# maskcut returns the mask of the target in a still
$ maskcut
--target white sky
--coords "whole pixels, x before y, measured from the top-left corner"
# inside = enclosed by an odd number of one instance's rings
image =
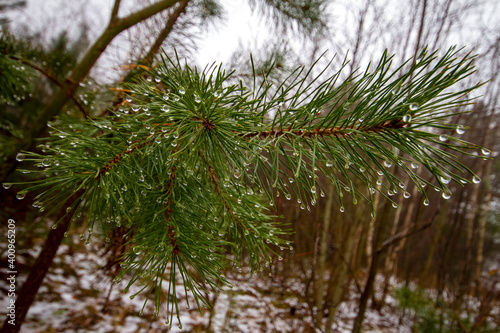
[[[68,0],[27,0],[28,5],[24,9],[7,12],[12,28],[25,30],[26,26],[30,32],[39,32],[48,40],[65,29],[72,38],[78,36],[81,24],[86,23],[90,28],[90,37],[95,40],[106,26],[113,4],[113,0],[72,0],[70,6]],[[252,13],[247,3],[243,1],[222,0],[226,13],[224,22],[218,25],[218,29],[205,32],[206,36],[199,40],[199,51],[196,57],[198,63],[203,66],[209,63],[218,62],[227,60],[240,44],[245,45],[258,39],[259,32],[257,16]],[[126,58],[129,52],[123,45],[128,37],[127,33],[123,33],[115,39],[102,57],[101,61],[97,64],[99,68],[108,67],[114,68],[118,65],[117,60]],[[121,1],[120,16],[124,16],[131,10],[137,10],[136,0]],[[261,24],[260,34],[264,29]]]
[[[27,8],[7,13],[14,27],[26,26],[32,32],[41,32],[41,36],[54,36],[63,30],[68,30],[70,36],[77,36],[81,23],[87,23],[90,28],[90,36],[93,40],[101,33],[107,23],[114,0],[28,0]],[[198,51],[196,57],[198,64],[203,67],[212,62],[226,62],[232,53],[241,45],[246,47],[260,45],[269,37],[263,20],[259,20],[259,13],[252,13],[246,1],[220,0],[226,11],[226,20],[215,30],[201,32]],[[365,4],[366,0],[336,0],[331,8],[331,20],[332,25],[331,40],[320,46],[324,49],[318,51],[320,55],[326,48],[331,51],[330,55],[337,53],[342,56],[354,45],[355,23],[352,19]],[[488,5],[468,16],[464,21],[465,25],[458,26],[449,39],[449,44],[470,45],[472,40],[487,39],[497,35],[500,28],[500,1],[486,0]],[[96,65],[95,69],[105,82],[114,79],[118,76],[117,66],[124,63],[129,59],[132,33],[127,31],[116,38]],[[378,59],[386,43],[394,43],[394,39],[387,42],[384,36],[375,34],[374,43],[368,43],[363,53],[364,59],[358,64],[363,66],[372,58]],[[387,19],[398,13],[409,9],[401,8],[401,0],[377,0],[381,4],[380,9]],[[139,2],[143,7],[144,1],[134,0],[123,0],[119,15],[124,17],[128,12],[137,10]],[[394,22],[389,28],[393,34],[405,28],[405,22],[395,28]],[[490,27],[492,34],[485,33],[481,35],[477,32],[484,27]],[[456,0],[457,3],[477,3],[477,1]],[[298,48],[299,53],[307,54]]]

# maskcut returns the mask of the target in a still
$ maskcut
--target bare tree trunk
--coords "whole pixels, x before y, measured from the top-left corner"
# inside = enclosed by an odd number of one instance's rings
[[[320,237],[318,261],[317,265],[316,288],[316,301],[315,305],[317,310],[315,318],[316,326],[320,328],[323,317],[323,305],[325,300],[324,295],[324,287],[325,281],[324,281],[326,269],[325,268],[328,247],[330,238],[329,233],[331,218],[331,214],[333,206],[334,186],[330,184],[327,190],[327,199],[323,210],[324,212],[323,223],[319,237]]]
[[[373,243],[373,256],[371,262],[368,278],[359,302],[358,313],[355,319],[352,331],[352,333],[360,333],[361,331],[367,305],[373,291],[375,279],[380,261],[382,253],[377,250],[380,245],[387,226],[392,205],[388,203],[386,203],[380,218],[380,222],[374,236]]]
[[[366,246],[367,266],[370,266],[373,253],[377,249],[374,246],[373,240],[376,221],[377,220],[376,216],[371,216],[368,228],[368,232]],[[380,193],[376,192],[374,196],[374,200],[373,203],[375,211],[379,204],[380,198]]]
[[[144,63],[151,64],[153,60],[155,55],[159,52],[161,46],[172,30],[175,24],[179,18],[185,11],[188,4],[190,0],[182,0],[179,5],[175,10],[169,17],[164,27],[158,36],[146,55],[143,59]]]
[[[335,320],[337,311],[343,296],[345,289],[348,288],[350,280],[348,277],[349,267],[353,253],[354,241],[356,237],[356,228],[353,226],[349,226],[348,230],[345,234],[346,238],[345,242],[346,242],[342,252],[338,248],[340,260],[337,272],[337,279],[329,281],[331,284],[336,283],[330,286],[333,290],[333,294],[331,300],[331,305],[329,309],[329,313],[325,331],[326,333],[330,333],[332,331],[332,327]]]
[[[403,238],[398,242],[396,246],[390,248],[385,258],[383,271],[385,272],[385,278],[382,296],[380,300],[379,309],[384,305],[386,296],[389,289],[390,282],[391,276],[396,275],[397,267],[397,258],[399,251],[403,248],[407,238]],[[409,229],[409,227],[415,206],[416,201],[415,198],[417,194],[417,188],[418,187],[414,186],[411,192],[411,200],[406,208],[406,212],[405,216],[401,230],[405,230]],[[402,209],[398,209],[395,216],[393,226],[389,237],[392,238],[395,236],[399,226],[399,220],[401,219],[401,215]]]
[[[493,159],[488,160],[484,169],[484,173],[481,175],[483,179],[486,193],[482,202],[483,206],[480,212],[478,219],[478,241],[476,259],[476,265],[474,275],[474,279],[478,295],[481,289],[481,272],[483,264],[483,256],[487,217],[489,211],[491,198],[492,198],[492,192],[490,178],[492,171],[493,163]],[[498,135],[498,131],[496,126],[491,137],[490,142],[487,143],[487,145],[495,145]],[[492,110],[492,118],[494,114]],[[493,119],[489,120],[493,122]]]
[[[414,57],[414,61],[416,61],[416,59],[420,50],[420,45],[422,41],[423,33],[424,29],[425,21],[427,6],[427,0],[423,0],[422,7],[421,21],[420,22],[419,29],[416,42]]]
[[[8,323],[9,318],[6,319],[0,333],[14,333],[19,332],[20,328],[35,297],[56,255],[58,249],[71,222],[72,215],[68,214],[64,219],[60,221],[56,229],[51,228],[49,234],[41,251],[30,271],[29,275],[18,293],[15,304],[16,308],[15,326]],[[69,204],[57,215],[57,220],[61,219],[66,213],[66,208]]]
[[[479,184],[475,184],[472,195],[468,203],[471,208],[468,212],[466,223],[466,247],[467,251],[462,273],[461,282],[465,283],[470,276],[471,271],[469,266],[470,266],[473,254],[473,238],[475,229],[474,227],[474,223],[478,214],[479,206],[482,202],[479,198],[481,194],[481,187]],[[495,112],[492,111],[486,124],[486,130],[483,136],[483,142],[480,144],[487,147],[490,143],[495,144],[494,138],[492,142],[489,138],[498,136],[497,135],[495,130],[493,134],[493,127],[488,125],[493,122],[494,124]],[[477,175],[481,178],[489,177],[489,173],[491,170],[491,163],[485,163],[485,161],[479,161],[479,166],[477,169]],[[489,167],[489,172],[485,170]],[[477,272],[475,268],[473,273]],[[470,286],[470,282],[466,284]]]

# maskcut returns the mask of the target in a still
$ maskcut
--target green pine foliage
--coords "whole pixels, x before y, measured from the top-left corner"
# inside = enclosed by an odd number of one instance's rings
[[[162,58],[157,67],[137,82],[124,86],[125,100],[108,118],[77,122],[62,116],[51,124],[51,136],[43,146],[44,154],[25,152],[18,155],[18,160],[28,164],[24,172],[39,172],[42,178],[24,185],[17,198],[23,198],[28,190],[36,192],[36,205],[49,212],[64,209],[73,220],[86,213],[86,231],[80,238],[89,241],[95,229],[107,239],[114,228],[121,227],[127,230],[132,249],[122,258],[122,270],[116,280],[129,279],[128,289],[137,282],[146,295],[155,294],[156,312],[165,300],[170,317],[178,313],[176,285],[181,284],[185,293],[191,293],[198,306],[208,303],[205,294],[230,285],[222,273],[227,266],[249,265],[253,271],[259,271],[279,255],[274,251],[291,247],[282,237],[287,233],[286,226],[273,215],[276,196],[298,200],[304,209],[310,209],[324,193],[318,182],[318,175],[323,174],[334,184],[338,201],[366,199],[370,202],[376,190],[388,198],[399,190],[406,196],[403,183],[387,168],[394,164],[407,174],[423,194],[428,186],[440,191],[446,199],[451,195],[447,185],[451,180],[462,184],[472,182],[474,174],[460,162],[461,154],[475,155],[482,148],[442,132],[452,130],[460,132],[466,129],[446,121],[472,101],[468,97],[476,86],[457,91],[450,88],[474,72],[472,56],[457,58],[458,51],[451,49],[442,56],[424,51],[416,61],[391,70],[392,58],[384,54],[376,67],[340,80],[342,69],[325,79],[327,69],[315,76],[312,69],[298,68],[284,81],[276,84],[266,80],[266,73],[254,73],[253,83],[248,87],[220,66],[209,67],[202,71],[181,63],[179,59]],[[430,183],[414,170],[419,166],[425,167],[438,181]],[[169,298],[162,301],[160,291],[163,283],[169,284]]]
[[[8,36],[4,36],[2,31],[0,31],[0,104],[19,102],[24,99],[29,93],[31,86],[29,79],[30,74],[26,67],[17,61],[10,58],[7,53],[10,51],[10,41],[8,40]]]

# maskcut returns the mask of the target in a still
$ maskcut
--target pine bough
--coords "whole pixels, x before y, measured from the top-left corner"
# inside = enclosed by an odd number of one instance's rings
[[[250,89],[220,67],[213,66],[201,72],[180,63],[179,59],[162,58],[158,66],[137,83],[127,86],[124,102],[108,118],[79,122],[61,117],[51,124],[53,134],[43,147],[44,154],[29,152],[20,153],[17,159],[32,162],[43,175],[42,179],[31,182],[17,194],[21,200],[29,190],[39,192],[36,198],[38,207],[52,211],[66,209],[66,215],[75,219],[84,213],[87,217],[84,237],[88,242],[95,227],[107,239],[113,227],[127,228],[132,249],[122,258],[122,269],[116,281],[124,277],[130,279],[126,291],[136,282],[148,296],[154,292],[156,313],[160,308],[162,283],[168,279],[169,296],[166,301],[171,323],[174,313],[179,318],[176,283],[181,280],[186,294],[191,293],[199,308],[202,303],[209,306],[205,293],[231,285],[221,272],[229,263],[241,267],[243,260],[254,270],[260,270],[278,255],[275,250],[292,247],[281,237],[288,232],[272,213],[276,196],[298,200],[303,209],[310,209],[323,194],[317,176],[322,173],[334,184],[342,212],[344,200],[372,199],[377,190],[390,201],[392,193],[403,192],[406,198],[405,184],[387,168],[395,164],[413,181],[428,203],[424,187],[433,187],[449,198],[451,193],[447,186],[452,181],[463,184],[480,180],[460,162],[456,153],[485,157],[476,153],[483,148],[446,134],[453,130],[460,134],[465,130],[464,126],[446,123],[451,117],[472,102],[468,96],[477,86],[458,91],[449,88],[474,73],[473,56],[457,57],[458,50],[450,49],[442,58],[425,50],[415,62],[409,62],[394,70],[390,70],[392,59],[385,53],[376,67],[340,80],[342,69],[320,83],[326,69],[317,76],[300,67],[282,82],[270,82],[264,73],[255,73]],[[421,165],[435,176],[436,181],[429,183],[415,169]]]

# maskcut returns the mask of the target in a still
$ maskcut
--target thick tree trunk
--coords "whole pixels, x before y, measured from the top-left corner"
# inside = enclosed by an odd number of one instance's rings
[[[31,269],[27,279],[19,291],[15,304],[16,308],[15,326],[8,323],[9,318],[5,321],[0,333],[14,333],[19,331],[29,309],[32,304],[39,289],[56,255],[58,249],[70,224],[72,215],[68,214],[58,225],[57,229],[51,229],[42,250]],[[62,210],[58,219],[62,217],[67,211]]]

